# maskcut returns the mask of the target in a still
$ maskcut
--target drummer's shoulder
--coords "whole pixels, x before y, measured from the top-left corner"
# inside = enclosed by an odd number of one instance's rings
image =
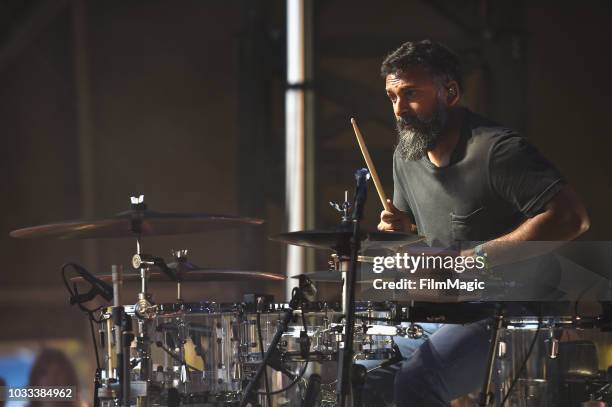
[[[525,136],[515,129],[507,126],[501,125],[496,122],[474,112],[469,112],[468,118],[469,122],[469,127],[471,131],[471,136],[468,142],[469,148],[475,148],[478,150],[483,150],[490,155],[494,151],[509,147],[514,147],[522,145],[528,145],[529,143]]]
[[[499,123],[478,113],[466,109],[466,119],[472,134],[472,137],[481,141],[488,141],[491,143],[496,143],[509,137],[522,137],[517,130]]]

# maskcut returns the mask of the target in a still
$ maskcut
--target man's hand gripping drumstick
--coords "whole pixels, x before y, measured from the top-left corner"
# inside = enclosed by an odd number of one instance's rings
[[[381,220],[377,228],[382,231],[397,231],[412,232],[416,231],[416,227],[412,223],[410,219],[406,214],[395,207],[389,198],[388,199],[385,193],[362,135],[354,118],[350,119],[361,151],[369,171],[371,175],[380,200],[384,209],[381,213]]]

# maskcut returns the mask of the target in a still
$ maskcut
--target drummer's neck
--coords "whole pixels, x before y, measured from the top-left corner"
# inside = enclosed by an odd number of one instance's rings
[[[449,115],[447,123],[433,149],[426,152],[431,163],[438,167],[444,167],[449,165],[452,154],[459,141],[461,126],[464,114],[464,109],[458,108],[453,108],[449,110]]]

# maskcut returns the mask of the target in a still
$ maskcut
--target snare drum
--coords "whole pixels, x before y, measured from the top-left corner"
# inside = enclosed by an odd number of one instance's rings
[[[210,392],[215,394],[240,391],[241,372],[238,357],[238,346],[240,314],[240,306],[236,304],[223,304],[211,302],[201,302],[199,303],[165,304],[159,306],[155,326],[159,340],[169,349],[182,356],[188,365],[200,371],[192,370],[188,378],[182,377],[185,373],[179,362],[165,354],[161,365],[166,371],[173,370],[173,386],[188,393],[199,392]]]

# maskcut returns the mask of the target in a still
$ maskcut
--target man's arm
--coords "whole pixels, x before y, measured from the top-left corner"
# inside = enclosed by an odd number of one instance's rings
[[[587,231],[590,226],[590,220],[585,207],[580,199],[571,187],[567,185],[556,194],[545,207],[544,211],[528,219],[514,230],[503,236],[480,245],[479,251],[486,253],[490,265],[496,265],[514,262],[542,254],[543,245],[533,246],[520,243],[527,241],[550,241],[546,248],[552,250],[564,242],[575,239]],[[474,255],[474,250],[464,251],[463,255]]]

